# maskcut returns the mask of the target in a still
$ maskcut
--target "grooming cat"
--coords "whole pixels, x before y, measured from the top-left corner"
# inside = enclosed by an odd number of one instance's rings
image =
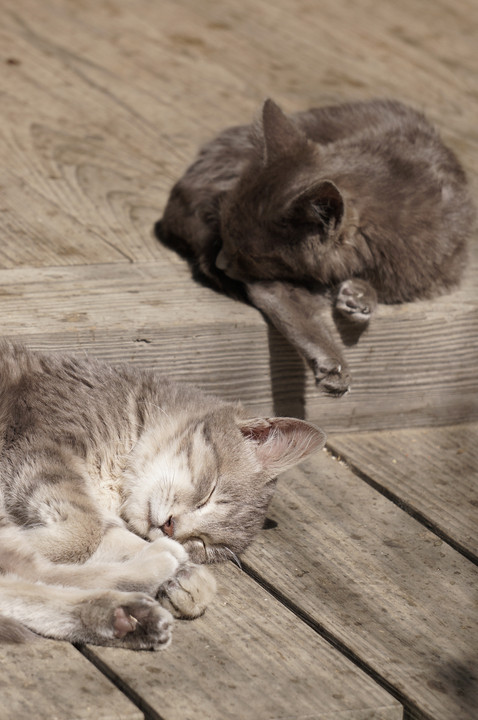
[[[242,406],[205,395],[193,387],[179,385],[157,374],[121,366],[111,367],[91,359],[35,353],[6,342],[0,343],[0,637],[17,642],[37,634],[53,638],[136,649],[155,649],[169,642],[173,617],[195,617],[201,614],[214,593],[214,578],[202,564],[233,558],[245,548],[262,525],[278,473],[324,445],[325,435],[309,423],[289,418],[248,418]]]
[[[350,375],[341,349],[323,322],[323,312],[332,304],[335,316],[357,333],[366,326],[378,302],[395,303],[433,296],[458,283],[466,260],[466,241],[474,216],[464,173],[457,160],[422,114],[396,101],[374,100],[321,108],[286,116],[272,100],[266,100],[259,123],[227,129],[201,150],[198,157],[172,190],[156,233],[165,243],[190,258],[197,274],[217,288],[236,297],[247,297],[293,343],[311,365],[317,382],[328,392],[339,396],[349,388]]]

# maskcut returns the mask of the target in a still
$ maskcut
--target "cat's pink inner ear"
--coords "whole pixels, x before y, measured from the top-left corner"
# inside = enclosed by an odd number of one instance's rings
[[[297,150],[298,146],[305,147],[307,144],[307,139],[303,132],[287,117],[276,103],[272,99],[267,99],[264,104],[262,115],[262,121],[265,145],[265,162],[266,164],[286,154],[290,154]]]
[[[293,418],[280,418],[254,418],[243,422],[240,427],[244,437],[254,443],[256,456],[264,470],[272,477],[296,464],[306,457],[324,446],[326,439],[325,433],[311,423]]]

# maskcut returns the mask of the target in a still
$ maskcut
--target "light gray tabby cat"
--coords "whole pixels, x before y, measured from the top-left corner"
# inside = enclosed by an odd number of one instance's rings
[[[8,343],[0,343],[0,639],[14,641],[32,638],[34,633],[53,638],[136,649],[155,649],[170,642],[172,616],[193,618],[201,614],[214,594],[215,580],[202,564],[228,559],[243,551],[262,526],[277,474],[323,446],[326,436],[310,423],[290,418],[248,418],[240,404],[227,403],[159,375],[122,366],[111,367],[91,359],[39,354]]]

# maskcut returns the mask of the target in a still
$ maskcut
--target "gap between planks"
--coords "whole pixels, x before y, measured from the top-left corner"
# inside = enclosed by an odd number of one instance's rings
[[[478,559],[476,555],[442,529],[433,521],[428,518],[424,513],[417,509],[409,502],[405,500],[395,493],[384,486],[370,475],[362,470],[354,463],[349,454],[335,448],[333,441],[326,443],[326,450],[331,457],[340,462],[345,464],[348,469],[355,475],[400,509],[419,522],[435,535],[449,546],[475,565],[478,566]]]

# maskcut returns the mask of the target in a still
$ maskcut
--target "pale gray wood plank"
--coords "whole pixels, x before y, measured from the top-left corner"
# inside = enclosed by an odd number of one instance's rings
[[[106,648],[89,649],[129,684],[165,720],[184,720],[195,717],[211,720],[277,719],[344,720],[399,720],[402,716],[402,709],[399,703],[244,574],[232,565],[215,568],[220,582],[219,594],[204,616],[192,622],[177,622],[174,632],[172,645],[165,651],[157,653],[134,653]]]
[[[31,645],[0,645],[1,703],[0,715],[3,720],[80,720],[141,720],[144,714],[129,700],[70,644],[41,639]]]
[[[475,49],[475,34],[471,29],[478,21],[477,8],[469,3],[437,3],[432,6],[428,1],[400,3],[384,2],[372,10],[369,0],[360,0],[351,4],[327,0],[318,6],[286,0],[261,2],[259,14],[252,2],[244,2],[239,9],[233,2],[218,3],[213,0],[198,4],[191,0],[179,0],[180,4],[196,14],[198,22],[189,39],[191,46],[195,38],[198,56],[203,45],[211,52],[221,53],[222,66],[257,88],[265,88],[284,97],[290,109],[297,109],[296,102],[314,104],[339,99],[391,95],[430,110],[441,126],[449,127],[458,144],[465,134],[468,144],[477,146],[473,107],[476,100],[476,72],[478,65]],[[217,30],[214,36],[210,30],[211,26]],[[344,51],[344,38],[348,45]]]
[[[292,348],[267,324],[255,309],[223,297],[191,281],[188,268],[172,254],[162,263],[111,264],[54,268],[16,268],[0,271],[0,334],[35,345],[47,341],[52,347],[85,348],[100,354],[104,352],[126,359],[137,356],[136,339],[150,340],[141,350],[145,363],[165,369],[176,379],[186,378],[226,397],[233,397],[264,412],[307,416],[322,425],[328,432],[422,424],[441,424],[478,418],[478,378],[475,371],[478,352],[478,318],[472,285],[475,264],[464,285],[449,297],[430,302],[380,308],[374,324],[356,346],[346,349],[353,373],[352,391],[340,400],[325,397],[313,384],[312,374]],[[447,357],[446,372],[443,365],[444,353]]]
[[[241,398],[258,405],[248,387],[262,383],[266,367],[264,404],[286,414],[303,414],[322,422],[329,430],[349,430],[469,420],[478,417],[478,391],[474,360],[478,346],[478,317],[475,291],[478,268],[476,252],[461,290],[436,301],[397,308],[381,308],[369,332],[347,352],[353,372],[353,392],[339,402],[319,394],[301,360],[254,312],[194,285],[185,264],[155,241],[151,231],[162,210],[169,188],[195,154],[198,144],[226,125],[250,119],[265,95],[272,94],[290,111],[321,102],[388,93],[427,109],[450,138],[475,178],[478,160],[472,66],[476,59],[468,29],[471,10],[465,0],[452,7],[443,2],[432,11],[429,25],[421,16],[408,28],[409,8],[383,2],[371,21],[367,0],[348,6],[328,0],[321,10],[298,8],[288,0],[255,4],[169,2],[132,4],[120,0],[112,7],[101,2],[6,0],[1,36],[6,55],[16,62],[4,65],[4,93],[0,115],[4,212],[0,216],[0,266],[55,266],[113,262],[128,268],[127,260],[183,269],[172,304],[163,298],[167,291],[174,297],[170,283],[162,293],[150,283],[149,313],[139,298],[128,297],[123,283],[96,309],[88,305],[92,283],[83,285],[83,298],[67,298],[66,288],[42,313],[36,300],[24,293],[21,301],[6,300],[3,332],[27,334],[28,318],[33,331],[102,334],[104,326],[162,327],[169,311],[168,327],[176,326],[178,346],[191,326],[229,316],[231,335],[236,322],[251,326],[253,346],[262,336],[263,352],[252,365],[247,341],[224,355],[226,343],[219,346],[212,364],[225,364]],[[194,353],[189,357],[207,384],[211,374]],[[450,34],[462,32],[463,43],[444,43]],[[348,29],[353,38],[343,53],[343,38]],[[222,393],[223,379],[212,386]],[[9,282],[3,272],[1,287]]]
[[[477,653],[478,641],[478,568],[353,474],[347,467],[324,452],[281,477],[268,515],[278,526],[262,533],[243,558],[247,566],[351,653],[394,687],[407,707],[419,717],[431,720],[475,720],[478,703]]]
[[[449,427],[337,435],[329,439],[328,446],[355,469],[394,497],[433,526],[440,534],[449,538],[464,552],[478,560],[478,424]]]

